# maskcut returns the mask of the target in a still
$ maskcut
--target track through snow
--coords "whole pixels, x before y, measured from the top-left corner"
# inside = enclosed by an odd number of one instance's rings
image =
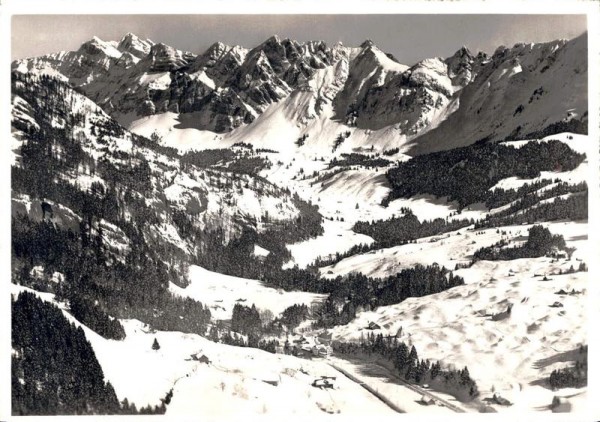
[[[384,403],[393,410],[399,413],[407,413],[384,396],[379,393],[363,381],[362,381],[347,371],[338,366],[333,363],[328,364],[352,381],[356,383],[372,394]]]
[[[331,366],[362,386],[397,412],[402,413],[425,413],[429,414],[446,413],[464,413],[465,409],[449,401],[454,399],[447,395],[442,396],[438,393],[434,393],[419,386],[408,383],[395,375],[388,368],[375,362],[357,362],[343,358],[331,357],[328,362]],[[436,406],[425,406],[420,399],[425,395],[435,400]]]

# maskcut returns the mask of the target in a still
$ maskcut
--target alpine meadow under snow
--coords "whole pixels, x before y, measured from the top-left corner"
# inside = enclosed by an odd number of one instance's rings
[[[459,412],[584,412],[588,407],[587,380],[588,204],[588,157],[595,144],[587,135],[587,32],[574,39],[500,47],[491,55],[462,47],[453,54],[404,65],[369,40],[356,47],[314,41],[303,43],[274,36],[251,49],[216,42],[204,53],[188,52],[128,33],[120,41],[88,40],[80,48],[12,62],[12,357],[12,407],[14,415],[154,414],[218,419],[251,415],[392,415],[396,412],[433,414]]]

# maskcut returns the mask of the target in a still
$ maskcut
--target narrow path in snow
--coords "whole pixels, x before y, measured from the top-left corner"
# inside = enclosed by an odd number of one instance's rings
[[[465,413],[465,410],[446,400],[424,389],[417,385],[409,383],[396,375],[392,373],[384,366],[376,363],[375,365],[389,372],[388,375],[396,381],[408,388],[418,393],[429,397],[436,401],[441,403],[445,406],[457,413]]]
[[[332,363],[328,363],[329,365],[349,379],[362,387],[393,410],[399,413],[407,413],[399,407],[394,404],[394,403],[364,382],[340,367]]]
[[[398,384],[411,390],[421,396],[426,396],[441,404],[450,410],[457,413],[466,413],[465,409],[462,408],[451,402],[419,386],[407,382],[396,375],[384,365],[374,362],[369,362],[370,367],[380,370],[389,378]],[[359,378],[355,375],[350,374],[347,370],[343,369],[339,365],[329,361],[328,364],[355,382],[362,386],[394,410],[400,413],[408,413],[393,402],[394,401],[383,393],[369,385],[367,381]],[[349,364],[353,362],[341,358],[337,358]]]

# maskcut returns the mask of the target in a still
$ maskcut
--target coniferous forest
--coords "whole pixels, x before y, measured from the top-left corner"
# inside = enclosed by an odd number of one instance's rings
[[[409,197],[420,194],[430,194],[439,197],[447,197],[451,201],[457,201],[460,210],[471,204],[487,201],[489,205],[494,204],[494,196],[488,192],[501,179],[513,176],[529,179],[538,177],[541,171],[566,171],[574,169],[585,159],[585,155],[575,152],[567,145],[557,140],[547,142],[530,142],[519,148],[500,143],[483,143],[441,152],[421,155],[404,162],[399,162],[397,167],[390,169],[386,175],[393,189],[385,202],[402,197]]]
[[[566,244],[562,235],[554,235],[546,228],[540,225],[534,225],[529,229],[527,241],[522,246],[507,247],[504,241],[491,246],[478,249],[473,255],[473,260],[487,260],[491,261],[500,260],[509,260],[523,258],[535,258],[549,254],[555,251],[566,250]]]
[[[14,415],[60,415],[164,413],[164,405],[137,410],[134,405],[130,405],[126,400],[120,403],[110,382],[105,382],[103,371],[82,328],[70,323],[56,306],[44,302],[33,293],[25,291],[12,300],[12,346],[13,352],[11,364],[12,404]]]

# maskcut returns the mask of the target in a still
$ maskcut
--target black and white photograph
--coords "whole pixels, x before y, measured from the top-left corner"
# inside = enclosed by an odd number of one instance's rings
[[[120,11],[116,1],[69,8],[56,1],[31,9],[0,6],[6,37],[3,65],[3,242],[3,318],[1,420],[17,420],[22,416],[163,416],[175,420],[383,419],[457,420],[469,413],[497,420],[546,420],[591,421],[600,417],[594,318],[598,317],[598,156],[598,5],[591,1],[562,3],[520,2],[500,11],[480,1],[471,12],[460,2],[424,2],[404,8],[401,2],[360,2],[302,9],[298,2],[268,1],[236,8],[222,3],[169,10],[164,2],[130,2]]]

